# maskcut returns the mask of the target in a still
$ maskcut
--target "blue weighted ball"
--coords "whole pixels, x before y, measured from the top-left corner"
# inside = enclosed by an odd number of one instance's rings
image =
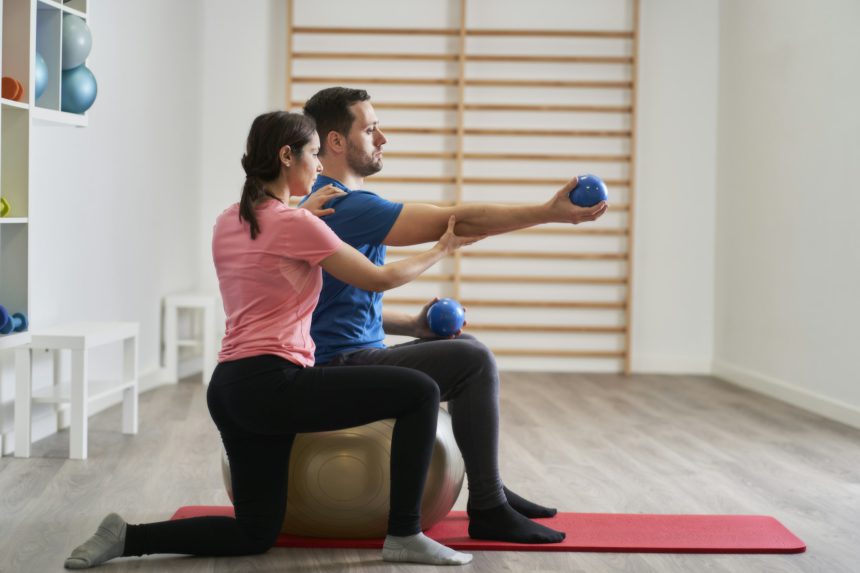
[[[85,21],[77,16],[68,14],[63,17],[62,30],[62,69],[66,70],[75,68],[83,64],[91,51],[92,42],[91,33]]]
[[[64,70],[62,74],[62,83],[61,87],[62,93],[61,109],[65,112],[78,113],[83,113],[93,105],[97,95],[97,83],[93,74],[86,66],[82,65],[70,70]]]
[[[431,306],[428,310],[427,315],[427,321],[428,325],[433,332],[439,336],[447,337],[455,334],[460,331],[465,321],[465,311],[458,301],[450,298],[442,298]]]
[[[40,98],[47,86],[48,82],[48,70],[47,65],[43,57],[38,53],[36,53],[35,72],[35,93],[37,101]]]
[[[574,204],[584,207],[589,207],[608,199],[608,193],[606,185],[599,177],[589,174],[578,176],[578,184],[569,194],[570,199]]]

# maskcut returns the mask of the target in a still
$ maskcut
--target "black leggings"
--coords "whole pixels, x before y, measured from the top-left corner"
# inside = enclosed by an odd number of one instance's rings
[[[220,432],[229,459],[236,517],[203,517],[157,523],[128,526],[124,555],[167,553],[202,555],[244,555],[264,552],[274,544],[280,531],[285,513],[289,456],[296,433],[334,430],[362,425],[381,419],[395,418],[391,449],[391,488],[388,533],[400,537],[420,532],[420,504],[434,443],[439,403],[439,388],[429,376],[412,369],[388,366],[364,366],[333,368],[302,368],[276,356],[259,356],[219,364],[214,372],[207,396],[210,413]]]

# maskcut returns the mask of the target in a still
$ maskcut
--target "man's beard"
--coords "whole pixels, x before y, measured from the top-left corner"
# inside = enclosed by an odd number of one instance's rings
[[[374,160],[372,156],[368,156],[360,153],[351,143],[347,143],[347,163],[351,170],[361,177],[367,177],[379,172],[382,168],[382,158]]]

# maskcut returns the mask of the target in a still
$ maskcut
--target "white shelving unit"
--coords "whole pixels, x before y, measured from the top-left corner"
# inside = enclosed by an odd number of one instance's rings
[[[29,275],[29,244],[30,146],[34,122],[62,125],[87,126],[87,115],[61,112],[62,58],[62,18],[68,14],[88,19],[88,0],[0,0],[2,23],[0,27],[0,53],[2,57],[2,75],[15,78],[23,86],[23,94],[18,101],[0,99],[0,196],[9,202],[11,209],[7,216],[0,218],[0,303],[12,313],[22,312],[30,316]],[[48,70],[47,87],[39,99],[35,98],[35,68],[37,50],[45,60]],[[30,340],[28,333],[0,335],[0,351],[27,344]]]

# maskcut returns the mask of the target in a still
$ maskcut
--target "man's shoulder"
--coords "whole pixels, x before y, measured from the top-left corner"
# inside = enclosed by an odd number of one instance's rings
[[[379,210],[385,210],[398,207],[401,204],[387,200],[375,192],[364,190],[352,190],[345,195],[337,198],[327,205],[336,209],[336,214],[339,205],[345,211],[364,213],[368,211]]]

